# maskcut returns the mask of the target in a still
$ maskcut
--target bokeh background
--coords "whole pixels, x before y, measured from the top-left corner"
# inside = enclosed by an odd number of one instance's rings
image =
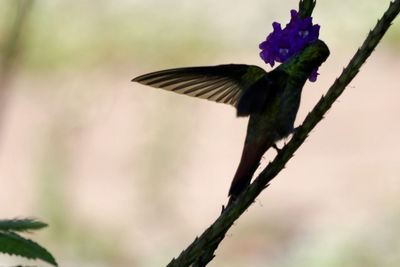
[[[290,17],[289,10],[298,7],[298,1],[253,0],[249,1],[119,0],[74,1],[44,0],[33,2],[23,25],[15,60],[7,60],[5,47],[21,1],[0,1],[0,49],[3,66],[1,71],[0,156],[0,218],[35,217],[51,225],[30,237],[50,250],[62,266],[163,266],[179,253],[218,216],[227,199],[227,192],[241,155],[247,119],[237,119],[233,107],[179,95],[131,83],[130,79],[143,73],[173,67],[230,63],[256,64],[271,69],[260,60],[258,46],[272,30],[272,21],[287,23]],[[400,22],[398,18],[366,64],[280,175],[236,223],[218,249],[210,266],[400,266],[400,160],[399,156],[400,104]],[[387,0],[342,1],[326,0],[317,2],[313,21],[321,25],[320,37],[330,46],[331,56],[321,68],[317,83],[306,83],[297,122],[299,123],[339,74],[388,5]],[[0,265],[5,266],[20,263],[42,266],[46,264],[0,254]],[[270,150],[263,161],[263,167],[275,155]]]

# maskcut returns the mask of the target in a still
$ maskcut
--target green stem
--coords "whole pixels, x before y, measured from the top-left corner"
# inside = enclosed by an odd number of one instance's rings
[[[298,17],[302,18],[303,19],[307,17],[311,17],[313,10],[316,4],[316,0],[301,0],[299,3],[299,8]]]

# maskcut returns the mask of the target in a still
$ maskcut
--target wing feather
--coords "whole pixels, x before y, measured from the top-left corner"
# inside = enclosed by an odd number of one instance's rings
[[[195,97],[199,97],[201,98],[208,99],[211,95],[214,91],[225,90],[223,89],[227,87],[225,86],[229,86],[229,81],[225,80],[223,82],[219,83],[216,85],[210,87],[206,87],[196,91],[196,94],[194,94]],[[207,94],[206,96],[204,95]],[[211,94],[210,93],[211,91]]]
[[[239,64],[224,65],[200,67],[179,68],[159,71],[139,76],[131,80],[142,84],[178,93],[201,98],[232,105],[236,107],[239,99],[242,94],[254,80],[254,78],[246,79],[250,68],[258,77],[267,73],[259,67]]]
[[[228,82],[226,78],[222,77],[224,78],[219,78],[209,82],[205,84],[203,83],[199,83],[199,85],[184,91],[184,94],[193,95],[193,96],[197,94],[192,94],[199,90],[204,89],[215,89],[224,84]]]

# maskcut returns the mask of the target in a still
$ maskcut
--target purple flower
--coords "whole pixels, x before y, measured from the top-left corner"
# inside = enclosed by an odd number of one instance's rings
[[[304,19],[298,18],[296,10],[291,10],[291,19],[284,29],[281,28],[281,24],[275,22],[272,24],[274,31],[267,36],[266,40],[259,45],[260,49],[261,49],[260,56],[265,62],[273,67],[276,62],[283,62],[298,52],[307,44],[318,39],[320,26],[317,24],[313,25],[311,16]],[[312,73],[309,78],[310,81],[315,82],[318,74],[316,68]]]

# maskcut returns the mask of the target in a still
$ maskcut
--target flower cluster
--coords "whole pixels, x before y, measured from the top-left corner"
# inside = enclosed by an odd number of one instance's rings
[[[317,24],[313,25],[311,16],[304,19],[299,18],[296,10],[291,10],[291,19],[284,29],[281,28],[281,24],[276,22],[272,24],[274,31],[267,36],[266,40],[259,45],[261,50],[260,56],[265,62],[273,67],[276,61],[282,63],[302,49],[307,44],[318,39],[320,26]],[[310,81],[315,82],[318,74],[317,72],[318,68],[312,71],[312,73],[309,78]]]

